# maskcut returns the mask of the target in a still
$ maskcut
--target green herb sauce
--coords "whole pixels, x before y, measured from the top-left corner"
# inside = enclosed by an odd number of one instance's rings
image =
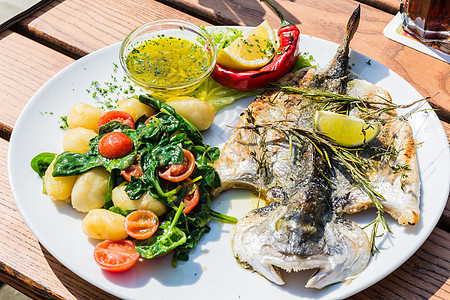
[[[188,83],[195,80],[204,73],[206,72],[212,59],[211,54],[207,49],[197,42],[177,37],[160,35],[156,38],[148,40],[137,46],[130,52],[126,59],[126,66],[131,73],[143,82],[154,85],[178,85]]]

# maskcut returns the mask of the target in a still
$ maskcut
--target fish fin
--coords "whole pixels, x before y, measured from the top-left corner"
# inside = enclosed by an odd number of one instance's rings
[[[353,12],[347,24],[346,31],[345,43],[348,45],[348,44],[353,37],[356,32],[359,25],[360,19],[360,5],[358,5],[358,6]]]

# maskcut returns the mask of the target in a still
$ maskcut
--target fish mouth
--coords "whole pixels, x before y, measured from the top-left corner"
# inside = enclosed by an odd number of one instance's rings
[[[320,289],[329,285],[356,277],[367,265],[370,259],[370,250],[367,235],[354,222],[335,216],[332,221],[327,224],[324,235],[323,248],[317,254],[309,255],[288,254],[277,248],[277,242],[273,239],[257,244],[258,237],[253,232],[258,226],[247,227],[244,223],[237,229],[233,238],[232,247],[237,261],[245,268],[255,271],[270,281],[278,285],[286,284],[281,275],[280,269],[289,272],[295,272],[316,269],[307,282],[305,287]]]

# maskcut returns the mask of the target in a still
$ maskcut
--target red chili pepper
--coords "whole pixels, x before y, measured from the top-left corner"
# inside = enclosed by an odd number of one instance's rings
[[[274,9],[281,21],[281,27],[278,31],[278,35],[280,46],[276,55],[273,59],[271,63],[258,70],[248,71],[240,71],[224,67],[216,63],[216,65],[211,75],[214,80],[227,87],[240,90],[250,90],[264,87],[268,83],[276,81],[286,74],[295,64],[298,54],[298,41],[300,33],[299,29],[294,25],[285,19],[279,10],[268,0],[259,0],[265,2]]]

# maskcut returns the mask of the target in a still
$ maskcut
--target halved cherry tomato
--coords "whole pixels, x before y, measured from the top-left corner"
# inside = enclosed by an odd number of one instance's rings
[[[127,215],[125,219],[125,229],[128,235],[136,239],[147,239],[151,237],[156,231],[159,225],[158,217],[152,211],[148,210],[137,210]]]
[[[119,158],[124,156],[131,152],[133,148],[133,143],[131,139],[125,134],[120,132],[110,132],[101,138],[99,142],[98,147],[100,154],[105,157],[111,159]]]
[[[190,176],[194,170],[195,164],[195,158],[193,154],[188,150],[182,149],[184,154],[184,160],[183,164],[171,165],[167,168],[157,171],[160,177],[172,182],[179,182],[184,180]]]
[[[188,213],[194,209],[197,205],[199,202],[199,192],[198,188],[194,186],[189,186],[188,189],[184,198],[183,201],[185,205],[184,210],[183,208],[183,213]],[[192,192],[192,188],[195,188],[194,192],[193,190]],[[190,179],[187,180],[190,181]]]
[[[135,129],[135,126],[134,121],[132,116],[126,112],[122,111],[118,111],[112,110],[114,111],[109,111],[100,117],[98,124],[98,128],[107,123],[113,121],[118,121],[123,123],[127,125],[132,129]]]
[[[116,241],[106,240],[97,244],[97,245],[94,251],[94,258],[95,260],[103,270],[114,272],[120,272],[125,271],[132,267],[136,263],[140,256],[134,249],[134,243],[129,240],[122,240]]]
[[[123,170],[121,170],[121,174],[126,180],[130,182],[131,180],[131,176],[138,177],[142,177],[143,173],[141,166],[138,160],[139,156],[139,154],[137,154],[133,164],[128,167],[127,169]]]

